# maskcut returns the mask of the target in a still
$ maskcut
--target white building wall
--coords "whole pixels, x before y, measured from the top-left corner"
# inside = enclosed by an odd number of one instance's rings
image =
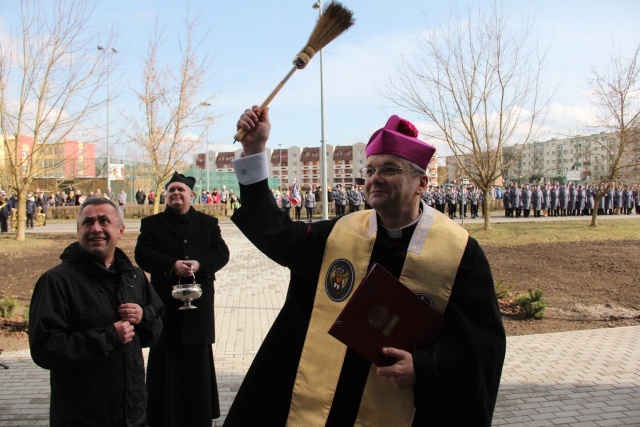
[[[524,147],[521,160],[512,171],[510,178],[520,177],[527,183],[532,175],[542,174],[544,182],[552,182],[559,176],[566,179],[567,171],[579,172],[580,181],[596,181],[608,171],[607,156],[607,144],[616,144],[613,134],[603,132],[596,134],[585,136],[578,135],[570,138],[560,139],[554,138],[548,141],[531,143]]]

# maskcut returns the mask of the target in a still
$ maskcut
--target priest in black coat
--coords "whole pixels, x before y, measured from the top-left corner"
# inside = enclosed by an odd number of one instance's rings
[[[215,273],[226,265],[229,259],[229,250],[221,235],[217,219],[197,211],[190,204],[195,196],[193,192],[194,178],[175,173],[165,187],[167,208],[164,212],[142,219],[140,233],[135,251],[135,258],[138,265],[151,275],[151,283],[165,305],[164,326],[159,342],[150,349],[147,371],[147,383],[149,391],[148,422],[150,427],[167,426],[184,427],[189,426],[210,427],[213,419],[220,417],[219,403],[212,348],[214,341],[214,287]],[[179,310],[183,303],[171,297],[172,286],[195,282],[202,286],[202,296],[191,303],[198,309],[188,310]]]
[[[243,203],[232,219],[243,233],[266,255],[291,270],[291,279],[285,303],[256,356],[225,420],[225,426],[283,425],[332,426],[369,425],[378,426],[490,426],[498,390],[506,346],[506,340],[489,265],[478,243],[460,226],[419,200],[428,183],[425,169],[436,149],[417,138],[417,129],[408,121],[392,115],[385,127],[373,134],[366,148],[367,161],[362,171],[366,196],[372,210],[360,211],[331,220],[307,224],[292,221],[278,208],[270,194],[267,181],[269,174],[266,144],[271,128],[268,107],[259,114],[255,105],[241,116],[237,126],[248,132],[242,140],[243,157],[234,161]],[[391,366],[377,366],[326,333],[352,296],[373,262],[379,263],[444,316],[446,326],[438,339],[424,348],[409,350],[387,347],[378,350],[395,361]]]

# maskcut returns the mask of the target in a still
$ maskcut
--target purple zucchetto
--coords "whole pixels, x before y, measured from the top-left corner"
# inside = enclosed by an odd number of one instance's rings
[[[165,191],[171,183],[176,182],[180,182],[186,185],[187,185],[192,191],[197,180],[193,177],[188,177],[178,173],[176,170],[170,180],[166,183],[165,187]]]
[[[423,168],[426,170],[432,157],[436,150],[435,147],[418,139],[418,131],[412,123],[393,114],[388,120],[384,128],[377,130],[371,137],[365,149],[366,157],[377,154],[391,154],[406,159]]]

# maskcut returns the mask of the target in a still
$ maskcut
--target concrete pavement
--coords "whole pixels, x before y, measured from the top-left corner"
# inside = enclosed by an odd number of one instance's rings
[[[640,326],[512,337],[507,339],[507,353],[494,420],[494,426],[640,426]],[[223,417],[214,424],[221,425],[247,369],[284,301],[288,280],[288,270],[279,266],[262,254],[229,222],[223,221],[221,225],[224,238],[231,249],[231,261],[216,277],[216,326],[217,342],[214,347]],[[48,426],[49,395],[48,372],[34,365],[27,350],[0,354],[0,362],[9,365],[9,370],[0,369],[0,426]],[[52,222],[45,227],[36,227],[33,232],[74,231],[75,225]],[[127,221],[128,230],[139,230],[138,222]],[[267,414],[264,425],[269,425]]]

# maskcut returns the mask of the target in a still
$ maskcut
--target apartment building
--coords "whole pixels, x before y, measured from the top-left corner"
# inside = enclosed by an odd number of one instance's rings
[[[542,142],[534,142],[525,146],[506,147],[503,151],[504,157],[514,156],[517,150],[522,150],[520,158],[506,174],[509,181],[515,181],[532,182],[536,181],[553,182],[582,181],[580,182],[597,181],[607,174],[610,160],[608,154],[615,148],[617,141],[613,133],[603,132],[586,136],[578,135],[569,138],[559,139],[555,138]]]
[[[36,179],[56,179],[60,180],[80,178],[96,178],[99,167],[96,160],[95,144],[86,142],[66,139],[62,142],[43,145],[34,142],[34,138],[29,136],[20,136],[16,145],[15,137],[8,137],[5,144],[11,148],[12,155],[18,155],[22,159],[26,159],[23,174],[32,173]],[[8,167],[8,160],[6,156],[11,155],[5,149],[3,140],[1,155],[3,168]]]
[[[292,185],[294,177],[299,185],[304,188],[322,185],[321,147],[305,147],[293,146],[288,148],[268,148],[267,154],[269,159],[270,171],[270,177],[278,181],[280,188],[288,188]],[[360,178],[359,170],[366,165],[365,143],[357,143],[353,145],[342,145],[334,146],[327,144],[325,154],[327,161],[327,186],[332,187],[338,184],[349,186],[354,184],[356,178]],[[217,172],[233,172],[231,161],[241,156],[242,150],[240,149],[233,152],[217,152],[199,153],[194,156],[194,167],[204,170],[205,177],[207,169],[210,173]],[[437,182],[438,176],[437,156],[433,156],[427,171],[431,182]]]

